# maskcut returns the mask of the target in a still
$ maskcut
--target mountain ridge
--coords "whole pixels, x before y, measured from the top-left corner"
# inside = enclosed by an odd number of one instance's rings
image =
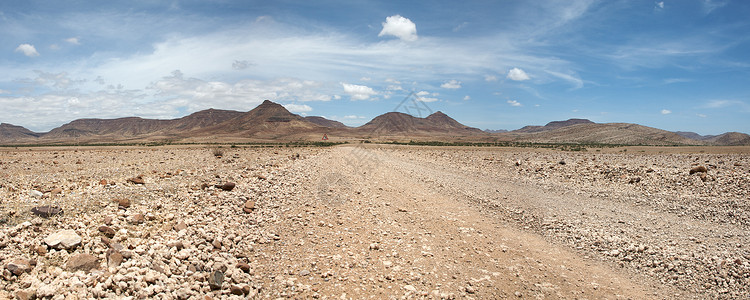
[[[164,120],[129,117],[110,119],[83,118],[71,121],[47,132],[37,133],[20,126],[4,123],[0,124],[0,144],[69,143],[156,141],[163,140],[196,142],[234,140],[316,140],[325,135],[337,138],[342,141],[373,138],[390,140],[411,138],[449,140],[457,138],[480,141],[501,140],[525,142],[546,142],[663,145],[750,145],[750,135],[737,132],[729,132],[719,135],[702,136],[691,132],[672,132],[631,123],[596,123],[586,119],[571,119],[560,121],[552,121],[543,126],[528,126],[512,131],[485,131],[464,125],[439,110],[423,118],[399,112],[387,112],[358,127],[349,127],[340,122],[316,116],[300,116],[290,112],[280,104],[266,100],[252,110],[245,112],[216,109],[202,110],[180,118]]]

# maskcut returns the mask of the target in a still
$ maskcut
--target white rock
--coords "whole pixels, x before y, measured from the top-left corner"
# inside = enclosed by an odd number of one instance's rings
[[[49,247],[55,248],[70,249],[77,246],[81,244],[82,238],[73,230],[62,230],[45,237],[44,241]]]

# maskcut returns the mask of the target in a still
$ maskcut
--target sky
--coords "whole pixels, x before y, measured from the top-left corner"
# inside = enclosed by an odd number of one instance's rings
[[[0,3],[0,122],[22,126],[41,133],[76,119],[129,117],[174,119],[208,108],[249,111],[266,99],[277,102],[296,114],[323,116],[355,127],[389,111],[406,112],[421,118],[440,110],[463,124],[483,129],[512,129],[572,118],[584,118],[600,123],[627,122],[673,131],[691,131],[706,135],[733,131],[750,132],[750,0],[616,1],[572,0],[552,1],[257,1],[239,0],[163,1],[5,0]],[[408,109],[409,104],[420,104],[420,110]]]

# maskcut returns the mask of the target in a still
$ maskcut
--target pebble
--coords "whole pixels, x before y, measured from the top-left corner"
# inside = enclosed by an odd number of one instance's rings
[[[216,271],[211,272],[208,278],[209,287],[213,290],[217,290],[221,289],[224,278],[224,274],[220,271],[216,270]]]
[[[227,182],[221,185],[216,185],[215,187],[225,191],[230,191],[234,189],[236,184],[233,182]]]
[[[50,247],[58,249],[71,249],[76,247],[81,244],[82,238],[73,230],[67,229],[69,230],[62,230],[49,235],[43,241]]]
[[[71,256],[66,264],[66,269],[73,272],[81,270],[82,271],[90,271],[91,269],[95,269],[99,267],[99,263],[98,258],[92,255],[85,253],[81,253],[79,254],[75,254]]]
[[[701,165],[702,166],[696,166],[690,169],[689,174],[691,174],[691,175],[695,173],[702,172],[700,173],[705,173],[707,172],[707,168],[706,167]]]
[[[255,201],[251,200],[247,200],[244,204],[243,207],[243,211],[246,213],[251,213],[255,208]]]
[[[19,276],[24,273],[26,272],[30,272],[31,270],[31,265],[30,261],[22,258],[16,258],[11,261],[6,265],[6,269],[8,270],[15,275]]]
[[[33,207],[31,210],[32,213],[43,218],[49,218],[56,215],[60,214],[64,211],[59,207],[47,205],[43,205],[45,206],[41,206]]]
[[[140,175],[135,177],[127,179],[127,182],[140,185],[144,185],[145,184],[145,180],[144,180],[142,175]]]
[[[108,238],[113,238],[116,233],[116,231],[112,228],[108,226],[104,225],[102,227],[101,225],[98,229],[102,234]]]

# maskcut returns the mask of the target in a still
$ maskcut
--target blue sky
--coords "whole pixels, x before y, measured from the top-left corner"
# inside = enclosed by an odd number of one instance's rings
[[[572,118],[587,118],[596,122],[629,122],[663,129],[715,134],[731,131],[750,132],[750,1],[687,0],[673,1],[389,1],[46,1],[12,0],[0,4],[0,121],[44,132],[80,117],[109,118],[122,117],[175,118],[208,108],[248,111],[267,99],[283,104],[291,111],[302,115],[320,115],[355,126],[394,109],[413,92],[432,111],[442,111],[464,124],[484,129],[512,129]]]

